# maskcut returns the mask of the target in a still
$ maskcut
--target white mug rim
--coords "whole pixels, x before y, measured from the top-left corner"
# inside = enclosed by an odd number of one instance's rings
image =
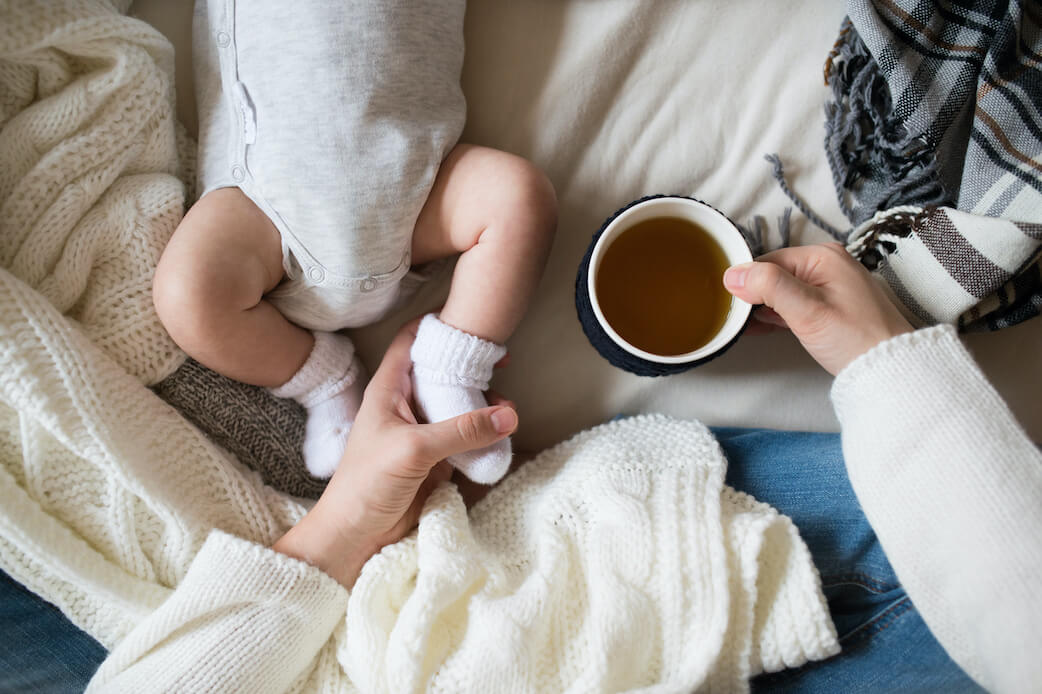
[[[614,239],[637,222],[659,217],[681,217],[697,223],[705,229],[722,248],[730,265],[752,261],[752,254],[743,236],[731,220],[711,206],[698,200],[679,196],[660,196],[636,203],[625,209],[609,222],[595,244],[592,252],[586,279],[592,310],[599,325],[614,343],[627,352],[646,361],[663,364],[682,364],[707,358],[727,347],[745,326],[752,309],[752,305],[734,296],[723,326],[706,344],[693,351],[677,355],[661,355],[648,352],[633,345],[620,336],[605,318],[597,297],[594,279],[604,253]],[[683,210],[689,214],[670,213],[666,210]],[[636,222],[625,224],[635,217],[640,217]],[[662,207],[660,214],[653,212]]]

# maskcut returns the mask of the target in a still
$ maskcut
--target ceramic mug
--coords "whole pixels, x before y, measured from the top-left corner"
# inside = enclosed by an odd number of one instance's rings
[[[643,222],[660,217],[679,218],[692,222],[706,232],[722,250],[728,266],[753,260],[752,255],[744,236],[732,221],[707,203],[688,197],[659,195],[646,197],[629,204],[610,217],[595,235],[580,266],[576,282],[576,305],[580,321],[587,337],[600,354],[615,366],[641,376],[654,376],[678,373],[708,361],[720,355],[737,340],[749,319],[752,306],[732,296],[723,323],[702,346],[682,354],[657,354],[641,348],[624,339],[605,317],[597,293],[597,274],[606,252],[622,233]]]

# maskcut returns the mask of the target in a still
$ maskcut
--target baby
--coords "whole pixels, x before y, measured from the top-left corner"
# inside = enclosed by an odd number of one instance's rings
[[[350,340],[336,331],[377,322],[420,284],[424,264],[461,252],[442,312],[423,317],[412,351],[414,400],[421,416],[435,423],[483,406],[493,365],[505,355],[504,343],[517,326],[541,274],[556,226],[556,200],[547,178],[523,158],[482,147],[456,144],[466,115],[461,85],[464,0],[347,0],[339,2],[264,0],[197,0],[193,32],[199,119],[199,199],[178,226],[157,267],[153,297],[160,320],[187,354],[217,372],[300,402],[308,411],[303,456],[311,474],[327,478],[335,470],[360,403],[366,377]],[[475,482],[492,483],[506,473],[511,455],[509,440],[449,461]]]

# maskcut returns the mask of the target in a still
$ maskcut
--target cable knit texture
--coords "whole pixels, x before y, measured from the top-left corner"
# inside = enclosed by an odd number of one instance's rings
[[[487,692],[618,691],[650,686],[659,691],[747,691],[749,676],[825,657],[839,650],[810,555],[791,522],[771,508],[722,485],[727,462],[704,425],[661,417],[641,417],[608,424],[581,434],[531,460],[468,513],[454,485],[444,484],[427,501],[417,532],[369,560],[350,596],[318,571],[266,549],[219,532],[212,534],[174,594],[121,642],[92,681],[94,691],[137,691],[146,682],[165,690],[221,690],[231,682],[241,691]]]
[[[1042,663],[1037,654],[1037,629],[1042,620],[1042,603],[1037,594],[1042,569],[1042,457],[957,338],[953,327],[944,325],[904,334],[885,342],[858,358],[838,375],[831,393],[843,431],[843,450],[853,488],[894,569],[931,631],[954,660],[988,691],[1020,692],[1037,690],[1042,678]]]
[[[128,371],[145,383],[155,383],[174,371],[185,358],[158,321],[151,301],[151,280],[158,258],[184,211],[185,188],[179,179],[179,131],[173,116],[173,48],[158,31],[143,22],[119,14],[130,2],[115,4],[101,0],[58,0],[45,4],[17,0],[5,4],[0,29],[0,256],[0,266],[46,298]]]
[[[100,0],[56,0],[45,4],[19,0],[4,4],[0,33],[0,316],[0,565],[17,580],[44,597],[110,649],[169,595],[213,527],[268,544],[303,514],[303,508],[266,488],[143,386],[169,375],[184,359],[159,322],[151,302],[151,278],[162,249],[183,214],[185,191],[178,156],[191,151],[174,121],[172,45],[153,27],[121,14],[131,3]]]
[[[134,631],[101,666],[88,691],[155,692],[282,692],[295,689],[294,680],[307,670],[316,650],[324,647],[347,606],[347,591],[330,577],[304,563],[215,530],[196,558],[179,590]],[[191,667],[163,668],[164,661],[174,655]],[[170,635],[180,630],[191,631],[193,639],[170,640]],[[240,641],[240,648],[227,648],[223,642],[232,634]],[[246,606],[215,618],[215,610],[233,606]]]

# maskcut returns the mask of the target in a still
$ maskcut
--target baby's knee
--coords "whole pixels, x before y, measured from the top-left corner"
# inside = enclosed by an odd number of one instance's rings
[[[557,200],[555,190],[547,175],[534,164],[522,158],[511,156],[509,162],[504,164],[504,204],[501,211],[516,220],[521,218],[527,222],[523,225],[532,234],[549,240],[555,232],[557,223]]]
[[[174,341],[183,349],[191,354],[196,346],[205,341],[207,333],[213,329],[215,321],[213,314],[217,306],[216,302],[207,300],[211,283],[195,268],[179,262],[165,254],[155,273],[152,286],[154,307],[161,322]]]
[[[189,252],[185,247],[171,244],[160,259],[152,283],[153,303],[159,319],[174,341],[189,354],[193,354],[210,343],[233,312],[241,310],[240,288],[236,287],[236,273],[229,269],[223,270],[216,259]]]
[[[237,191],[226,189],[208,195],[194,205],[179,225],[161,257],[153,278],[153,303],[159,318],[176,343],[189,353],[207,345],[226,328],[228,319],[255,306],[268,288],[277,282],[269,265],[277,264],[279,250],[269,248],[273,241],[250,215],[251,209],[242,209],[239,198],[246,199]]]

